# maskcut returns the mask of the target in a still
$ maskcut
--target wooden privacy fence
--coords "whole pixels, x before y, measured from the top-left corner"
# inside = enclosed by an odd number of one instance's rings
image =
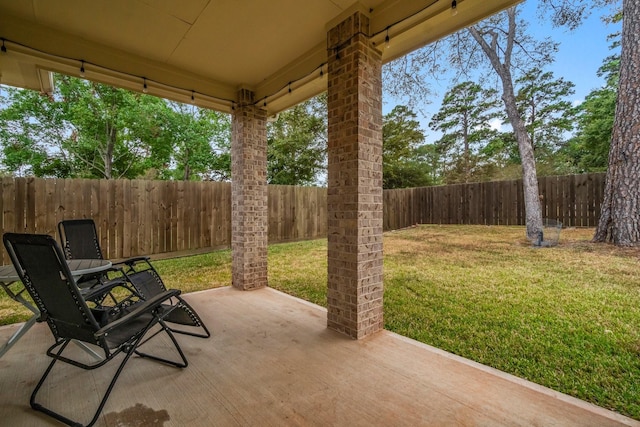
[[[127,180],[41,179],[37,178],[3,178],[0,205],[2,234],[11,231],[49,234],[57,237],[57,223],[63,219],[93,218],[96,223],[104,256],[110,259],[118,259],[133,256],[185,251],[231,246],[231,188],[230,183],[167,181]],[[269,241],[277,242],[326,237],[326,188],[280,186],[269,186]],[[3,265],[10,262],[3,246],[1,253]]]
[[[1,232],[14,231],[57,235],[57,223],[63,219],[93,218],[97,225],[104,256],[113,260],[131,256],[193,251],[231,246],[231,187],[229,183],[172,181],[3,178],[0,202]],[[522,180],[391,190],[384,190],[384,230],[397,229],[420,223],[447,224],[524,225],[524,207],[522,193]],[[269,229],[268,235],[270,243],[327,237],[327,189],[313,187],[269,186],[268,205]],[[558,220],[567,226],[595,226],[599,217],[605,174],[584,175],[545,177],[539,179],[540,196],[544,217]],[[10,262],[3,247],[2,254],[3,265]]]
[[[462,184],[408,189],[384,190],[384,230],[401,228],[416,224],[472,224],[495,225],[525,225],[525,214],[522,185],[522,180]],[[560,221],[566,226],[595,227],[599,218],[604,189],[605,173],[541,177],[538,181],[543,217]]]

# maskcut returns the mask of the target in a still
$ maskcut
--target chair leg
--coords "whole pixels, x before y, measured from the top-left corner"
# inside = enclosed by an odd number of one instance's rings
[[[147,333],[157,322],[150,322],[147,326],[131,344],[127,346],[124,352],[125,355],[108,386],[94,415],[86,427],[91,427],[98,419],[114,387],[116,382],[129,359],[134,353],[141,356],[169,364],[173,366],[182,368],[187,367],[188,363],[182,350],[173,335],[162,320],[158,320],[162,327],[170,337],[174,345],[178,351],[183,363],[172,361],[138,352],[136,348],[144,342],[143,339]],[[35,402],[36,395],[62,353],[71,340],[66,340],[60,347],[55,356],[38,383],[31,396],[30,404],[33,409],[44,413],[70,426],[83,426],[83,424],[72,420],[40,404]]]
[[[58,357],[53,357],[50,363],[33,391],[30,398],[30,405],[32,409],[42,412],[66,424],[71,426],[78,425],[78,423],[65,417],[64,416],[53,411],[36,402],[36,396],[41,387],[52,370],[53,367],[58,360]],[[70,342],[70,340],[66,340],[61,346],[56,355],[59,356]]]
[[[59,359],[54,357],[31,395],[30,404],[33,409],[44,413],[70,426],[85,426],[81,423],[70,419],[40,404],[35,402],[36,395],[55,364]],[[109,385],[93,417],[85,427],[89,427],[95,424],[119,376],[128,360],[134,352],[135,344],[126,351],[124,359],[120,364]],[[62,345],[56,354],[59,357],[71,340],[66,340]],[[136,344],[142,337],[142,335],[136,339]]]
[[[158,322],[161,326],[161,330],[154,333],[150,338],[146,339],[139,344],[142,345],[164,330],[171,340],[175,348],[178,352],[182,361],[183,362],[178,362],[170,360],[136,350],[140,346],[136,346],[135,352],[139,357],[147,358],[181,368],[184,368],[188,366],[188,362],[183,352],[171,330],[162,319]]]
[[[179,329],[173,328],[169,328],[170,331],[174,333],[202,338],[209,338],[211,335],[207,328],[206,327],[203,323],[201,323],[196,327],[201,327],[204,331],[204,333],[198,333]]]
[[[178,295],[178,308],[186,311],[195,324],[194,326],[197,327],[202,328],[204,332],[202,333],[198,333],[180,329],[172,328],[174,327],[169,328],[173,333],[177,333],[201,338],[209,338],[211,334],[206,326],[200,317],[190,305],[180,297]]]

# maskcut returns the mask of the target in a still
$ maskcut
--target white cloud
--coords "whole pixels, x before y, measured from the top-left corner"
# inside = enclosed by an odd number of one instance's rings
[[[501,131],[503,127],[502,122],[502,120],[495,118],[490,121],[489,124],[492,129],[499,131]]]

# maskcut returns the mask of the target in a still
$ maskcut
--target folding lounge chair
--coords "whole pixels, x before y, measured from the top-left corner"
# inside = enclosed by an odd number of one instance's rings
[[[59,234],[67,259],[103,259],[96,228],[95,223],[92,219],[62,220],[58,225]],[[135,257],[113,264],[115,268],[120,266],[127,279],[134,287],[136,292],[144,298],[151,298],[167,290],[166,286],[158,273],[151,263],[149,257]],[[196,311],[181,297],[177,297],[177,309],[173,311],[163,319],[170,324],[172,332],[204,338],[210,337],[210,332]],[[181,325],[181,327],[176,327],[172,325]]]
[[[177,341],[162,319],[174,309],[167,301],[178,296],[179,290],[166,291],[146,300],[134,301],[130,298],[117,306],[90,308],[82,297],[62,252],[56,241],[51,236],[43,235],[6,233],[2,238],[18,274],[40,311],[39,321],[46,321],[56,341],[47,351],[47,355],[53,358],[32,393],[30,401],[31,407],[69,425],[81,424],[35,401],[38,393],[58,360],[86,370],[99,368],[123,352],[124,357],[108,386],[93,417],[87,425],[92,426],[97,420],[119,376],[130,357],[134,354],[182,368],[186,367],[188,363]],[[161,332],[166,332],[180,356],[179,362],[140,352],[139,346]],[[99,347],[104,351],[104,359],[89,365],[72,356],[63,355],[72,339]],[[160,328],[143,341],[148,332],[157,324]],[[62,390],[74,398],[72,390]]]
[[[93,241],[85,241],[80,233],[85,233],[84,225],[74,229],[70,227],[68,230],[60,227],[62,223],[58,223],[58,228],[61,241],[66,259],[104,259],[97,244],[97,238]],[[121,270],[115,267],[108,270],[104,270],[98,273],[86,275],[76,278],[76,283],[81,290],[85,299],[92,301],[101,306],[108,295],[115,304],[119,299],[110,292],[101,292],[101,289],[108,291],[112,287],[108,272],[119,271]],[[129,295],[137,293],[134,288],[125,283],[124,287],[129,291]],[[78,220],[81,221],[89,221],[95,230],[92,220]],[[74,256],[70,256],[71,250],[73,250]],[[120,278],[115,280],[120,283]],[[74,242],[72,247],[70,242]],[[91,294],[91,298],[87,297]]]

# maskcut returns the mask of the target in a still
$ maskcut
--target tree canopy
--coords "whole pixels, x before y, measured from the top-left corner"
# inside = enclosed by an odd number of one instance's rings
[[[397,105],[387,114],[383,118],[383,189],[427,186],[433,183],[430,172],[430,165],[428,161],[429,152],[424,149],[425,136],[420,127],[416,114],[407,107],[402,105]]]
[[[440,110],[431,119],[430,128],[443,132],[443,137],[435,143],[439,153],[443,156],[443,177],[445,183],[469,182],[484,180],[480,171],[483,162],[480,155],[481,151],[495,136],[496,132],[491,126],[492,121],[500,116],[497,91],[493,89],[483,89],[479,84],[468,81],[455,86],[445,94]]]
[[[294,185],[311,185],[316,183],[320,180],[320,176],[326,169],[327,126],[326,119],[326,93],[279,114],[275,121],[268,124],[267,133],[268,144],[267,159],[267,175],[269,184]]]
[[[55,92],[50,96],[27,90],[5,87],[0,114],[0,146],[4,155],[3,164],[8,172],[23,175],[30,174],[41,177],[121,178],[152,177],[179,179],[191,179],[197,175],[201,178],[214,176],[218,170],[225,168],[225,155],[216,152],[228,145],[230,123],[228,116],[211,111],[169,102],[158,98],[68,76],[55,75]]]

